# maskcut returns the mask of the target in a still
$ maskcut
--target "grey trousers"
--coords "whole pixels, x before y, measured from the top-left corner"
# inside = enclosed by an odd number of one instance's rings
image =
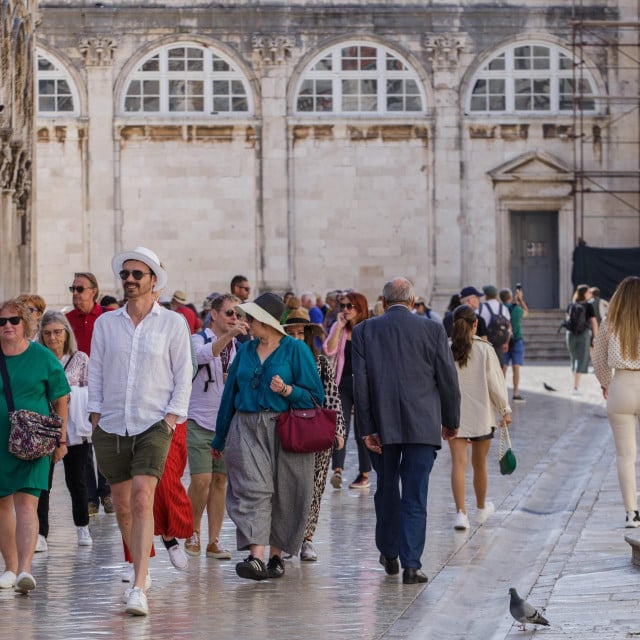
[[[288,453],[282,450],[275,426],[276,413],[264,411],[258,414],[238,412],[233,417],[227,438],[225,450],[228,483],[226,503],[228,514],[237,527],[237,546],[239,550],[248,549],[250,545],[272,545],[294,555],[298,552],[302,544],[304,532],[313,494],[315,454]]]

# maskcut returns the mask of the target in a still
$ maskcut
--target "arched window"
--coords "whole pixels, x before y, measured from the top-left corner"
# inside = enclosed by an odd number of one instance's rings
[[[319,113],[330,114],[396,115],[424,113],[426,100],[419,76],[403,58],[385,47],[364,42],[355,42],[337,46],[317,56],[301,75],[295,95],[294,111],[298,114]]]
[[[488,61],[476,75],[472,83],[467,108],[469,113],[558,113],[573,111],[574,96],[580,99],[582,111],[596,112],[595,83],[590,73],[578,66],[574,73],[574,59],[570,52],[549,44],[537,43],[519,43],[503,49]]]
[[[36,74],[37,92],[37,110],[38,116],[78,116],[79,101],[75,86],[63,65],[48,54],[38,48],[37,53],[37,70]]]
[[[143,113],[173,115],[247,115],[253,111],[249,85],[245,77],[228,57],[197,44],[181,43],[167,46],[149,55],[133,72],[127,82],[121,106],[122,114]]]

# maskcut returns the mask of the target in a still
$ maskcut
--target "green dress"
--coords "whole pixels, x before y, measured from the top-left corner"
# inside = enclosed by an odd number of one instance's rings
[[[69,393],[70,389],[63,368],[53,352],[38,343],[31,342],[28,348],[21,354],[14,356],[5,356],[14,402],[15,409],[27,409],[49,415],[49,403]],[[32,461],[22,461],[8,452],[9,423],[8,411],[2,378],[0,376],[0,498],[22,491],[38,496],[41,490],[48,489],[48,477],[51,458],[47,457]]]

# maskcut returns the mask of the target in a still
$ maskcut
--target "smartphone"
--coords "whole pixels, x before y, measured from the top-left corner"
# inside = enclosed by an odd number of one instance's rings
[[[516,289],[516,291],[522,291],[522,287],[521,283],[517,283],[515,287]]]

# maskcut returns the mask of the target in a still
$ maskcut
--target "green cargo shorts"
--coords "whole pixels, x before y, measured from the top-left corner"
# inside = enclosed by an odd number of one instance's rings
[[[210,473],[214,472],[226,475],[226,465],[223,457],[219,459],[214,459],[211,455],[211,442],[216,433],[202,427],[193,420],[189,419],[187,423],[187,445],[189,466],[190,474]]]
[[[137,475],[146,475],[161,478],[172,438],[173,431],[163,419],[151,425],[146,431],[134,436],[122,436],[105,432],[98,425],[93,432],[92,440],[99,469],[110,485],[126,481]]]

